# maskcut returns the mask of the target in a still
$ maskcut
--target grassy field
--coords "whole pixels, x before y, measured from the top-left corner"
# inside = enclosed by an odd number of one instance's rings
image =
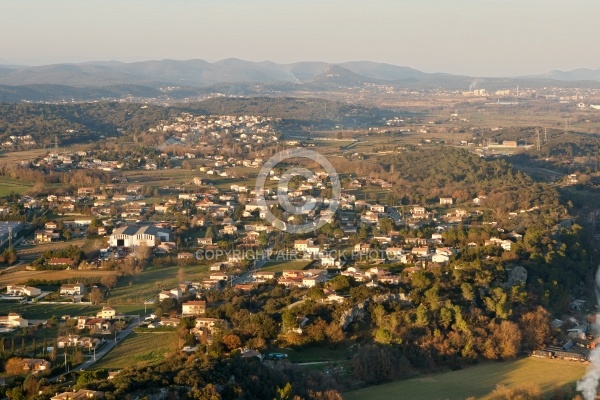
[[[535,358],[527,358],[515,361],[498,363],[491,363],[437,375],[432,375],[348,392],[344,394],[344,399],[351,400],[378,399],[376,400],[398,399],[400,393],[402,398],[411,399],[424,399],[463,400],[471,396],[480,399],[486,399],[486,395],[490,392],[499,384],[514,387],[524,386],[532,384],[539,386],[544,393],[548,395],[555,389],[573,384],[584,375],[586,367],[583,363]]]
[[[24,318],[31,319],[38,319],[42,320],[47,319],[55,315],[60,318],[64,315],[74,316],[83,315],[95,315],[102,307],[101,305],[97,306],[92,305],[68,303],[62,304],[46,304],[42,303],[34,304],[4,303],[0,303],[0,315],[6,315],[12,311],[21,314]],[[144,305],[128,305],[126,306],[120,306],[116,307],[117,311],[126,315],[140,315],[144,314]],[[150,306],[148,312],[152,311]]]
[[[79,279],[100,277],[106,275],[110,275],[116,273],[113,271],[89,270],[53,270],[31,271],[23,269],[11,270],[0,275],[0,287],[3,287],[9,284],[22,284],[31,279],[40,280],[46,280],[50,281],[72,279]]]
[[[93,366],[94,369],[104,368],[113,370],[120,369],[130,366],[140,366],[153,364],[162,361],[168,353],[174,351],[177,343],[177,332],[138,333],[134,332],[125,339],[114,349]]]
[[[17,312],[27,319],[47,319],[55,315],[60,318],[64,315],[74,316],[81,315],[94,315],[103,307],[83,304],[75,304],[71,303],[61,304],[42,304],[44,303],[34,304],[0,303],[0,315],[6,315],[11,311]]]
[[[116,288],[111,290],[106,300],[112,305],[143,304],[144,300],[156,297],[161,290],[174,288],[180,280],[196,281],[200,281],[208,277],[208,266],[204,265],[196,266],[182,266],[173,265],[169,266],[153,266],[146,268],[143,272],[136,276],[124,277],[120,279]]]
[[[273,261],[266,263],[264,267],[259,270],[264,271],[269,271],[277,273],[281,273],[285,270],[300,270],[304,269],[310,265],[314,261],[310,260],[299,260],[297,261]]]
[[[22,194],[27,192],[32,188],[33,184],[19,180],[17,180],[6,178],[0,178],[0,198],[9,195],[12,191],[18,194]]]

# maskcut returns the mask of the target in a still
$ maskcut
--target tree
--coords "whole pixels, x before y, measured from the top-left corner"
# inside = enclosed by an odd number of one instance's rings
[[[500,324],[490,323],[490,332],[486,341],[485,342],[483,352],[485,357],[490,359],[503,358],[511,358],[517,356],[521,343],[521,332],[517,324],[510,321],[504,320]]]
[[[213,240],[216,236],[215,234],[212,226],[209,226],[206,231],[205,236],[205,238],[213,238]]]
[[[354,378],[371,384],[384,382],[392,379],[394,375],[394,366],[391,354],[388,350],[379,346],[363,346],[354,357],[352,361],[353,371]]]
[[[298,325],[297,319],[293,312],[291,310],[287,309],[282,313],[282,320],[284,329],[286,330],[294,328]]]
[[[317,342],[322,342],[326,337],[325,331],[327,327],[327,323],[323,319],[319,318],[311,324],[307,326],[305,331],[307,335],[312,341]]]
[[[71,240],[72,236],[72,233],[70,229],[66,228],[65,227],[62,231],[62,235],[65,240]]]
[[[313,300],[317,301],[322,299],[323,297],[323,290],[321,287],[317,286],[312,286],[307,292],[307,297]]]
[[[101,303],[104,299],[104,294],[101,289],[97,287],[93,287],[91,292],[90,295],[90,300],[93,304],[97,304]]]
[[[81,364],[84,360],[84,356],[82,352],[80,350],[76,350],[72,357],[72,363],[73,365],[77,365]]]
[[[547,310],[540,306],[535,310],[527,313],[521,316],[520,325],[524,344],[528,349],[533,350],[542,348],[544,344],[549,338],[551,333],[550,320],[551,315]]]
[[[242,344],[241,340],[238,335],[232,334],[227,334],[222,337],[222,341],[223,343],[230,351],[239,348]]]
[[[149,261],[152,255],[152,248],[146,244],[142,244],[142,245],[136,247],[135,250],[135,258],[143,264],[144,264],[148,261]]]
[[[390,218],[381,218],[379,221],[379,227],[382,233],[386,234],[393,230],[394,226],[394,221]]]
[[[118,281],[118,277],[116,275],[112,274],[107,274],[109,275],[103,275],[100,281],[101,284],[106,287],[110,289],[116,287]]]
[[[196,388],[192,390],[191,395],[192,399],[197,400],[221,400],[222,396],[219,393],[218,388],[214,385],[209,383],[205,386],[201,388]]]
[[[17,386],[12,389],[7,390],[6,394],[9,400],[26,400],[27,398],[21,386]]]
[[[158,316],[159,309],[161,312],[161,314],[166,313],[164,314],[168,314],[173,311],[177,311],[179,307],[179,304],[177,300],[172,298],[162,299],[161,301],[156,303],[155,312]]]
[[[340,291],[344,292],[349,290],[354,284],[354,278],[349,277],[344,275],[337,275],[326,284],[334,291]]]
[[[487,397],[491,400],[539,400],[543,399],[540,388],[536,386],[521,387],[513,388],[505,387],[507,386],[498,385]]]
[[[36,376],[32,374],[29,374],[25,379],[25,380],[23,384],[23,388],[27,395],[30,398],[38,394],[39,388],[39,382]]]
[[[277,394],[275,400],[291,400],[293,397],[293,389],[291,383],[288,382],[285,386],[284,388],[277,387]]]
[[[8,375],[19,375],[23,374],[24,370],[23,369],[23,358],[14,357],[10,359],[9,359],[6,364],[5,366],[5,370]]]

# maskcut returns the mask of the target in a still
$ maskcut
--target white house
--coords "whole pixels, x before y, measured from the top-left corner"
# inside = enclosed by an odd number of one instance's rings
[[[294,249],[298,251],[302,251],[303,252],[307,250],[308,246],[312,246],[313,245],[313,241],[311,239],[307,239],[305,240],[295,240],[294,245]]]
[[[65,284],[61,285],[60,290],[60,294],[63,295],[82,295],[85,291],[85,286],[81,283],[77,283],[73,284]]]
[[[441,254],[437,253],[432,256],[432,262],[443,264],[445,264],[449,262],[449,256],[445,254]]]
[[[10,312],[7,316],[0,316],[0,326],[13,327],[11,328],[26,327],[28,326],[28,320],[21,317],[21,315],[14,312]]]
[[[116,310],[113,308],[109,306],[104,306],[101,311],[100,310],[97,314],[97,318],[108,319],[114,319],[116,314]]]
[[[7,288],[7,294],[18,296],[37,296],[41,294],[41,289],[29,286],[21,285],[8,285]]]

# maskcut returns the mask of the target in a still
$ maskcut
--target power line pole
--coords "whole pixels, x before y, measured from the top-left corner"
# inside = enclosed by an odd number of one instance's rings
[[[537,140],[536,145],[538,146],[536,146],[538,151],[540,151],[541,147],[540,140],[540,134],[538,129],[536,127],[535,131],[537,136]]]

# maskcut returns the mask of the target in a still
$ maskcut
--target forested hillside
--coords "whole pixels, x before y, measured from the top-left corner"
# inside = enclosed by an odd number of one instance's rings
[[[120,136],[120,130],[128,132],[140,132],[157,124],[162,120],[168,118],[169,110],[163,107],[128,103],[99,102],[95,103],[61,104],[0,103],[0,141],[5,141],[12,135],[18,136],[29,135],[34,139],[38,146],[53,144],[56,135],[61,145],[93,140],[97,140],[102,136]]]

